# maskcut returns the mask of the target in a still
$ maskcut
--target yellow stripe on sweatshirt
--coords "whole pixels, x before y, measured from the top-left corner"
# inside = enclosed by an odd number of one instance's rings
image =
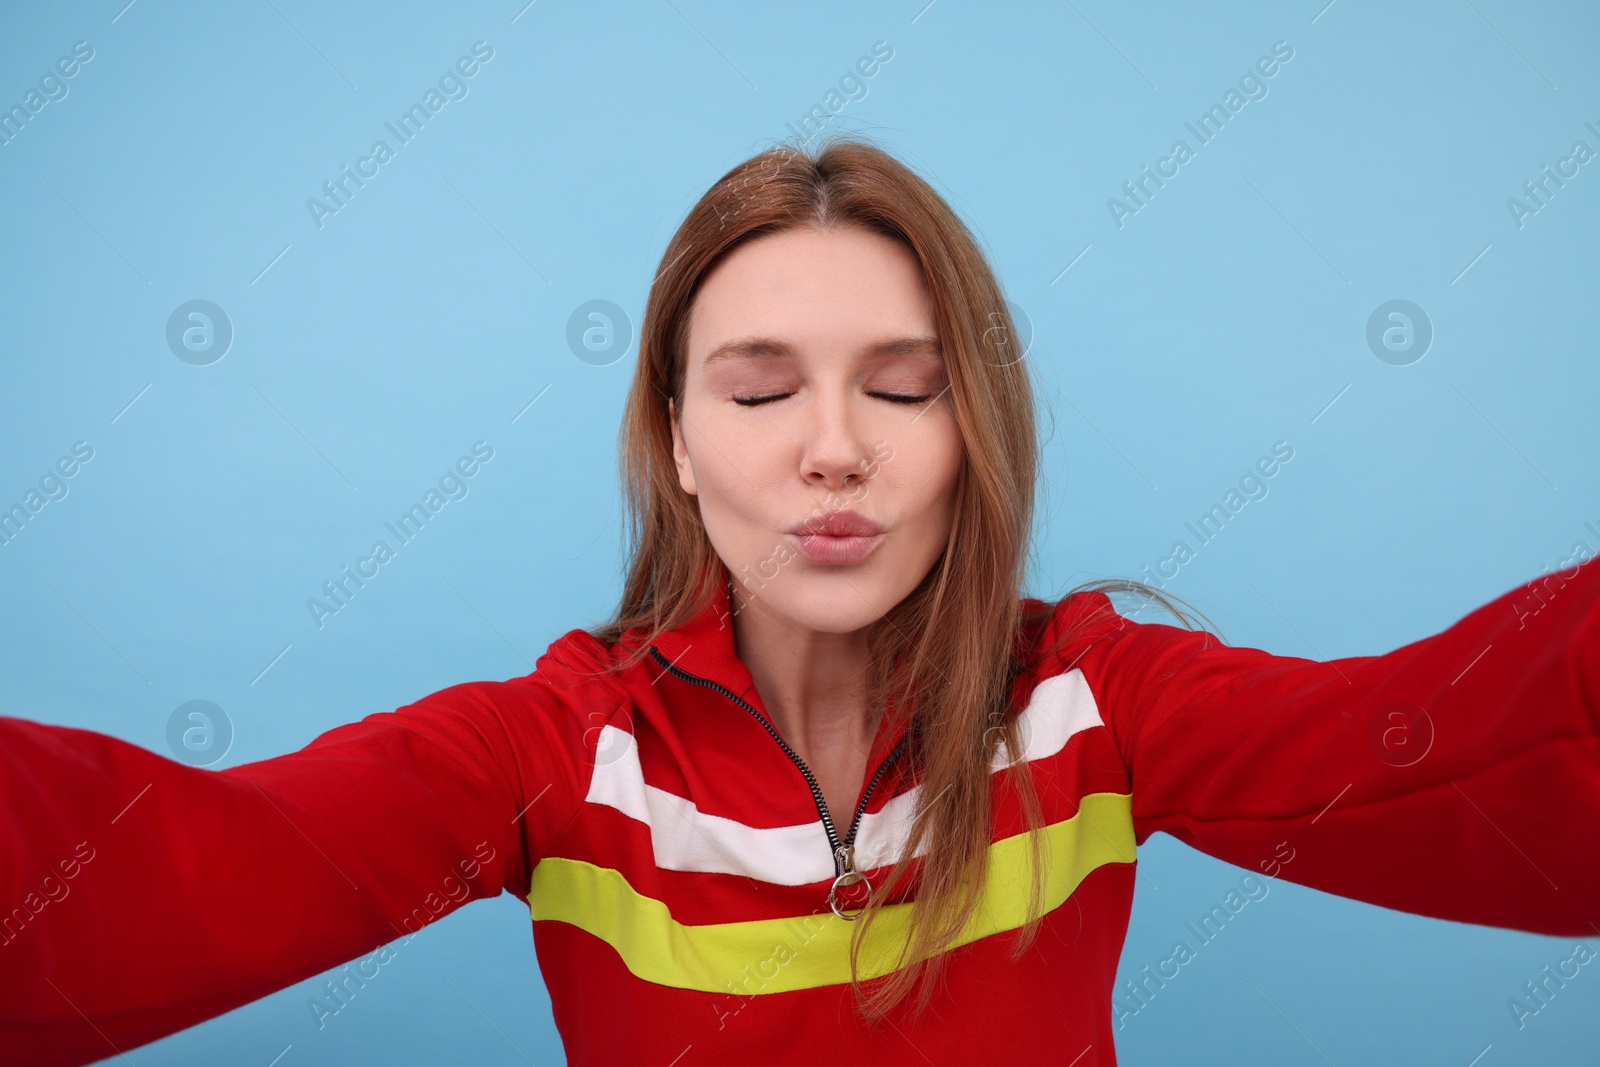
[[[610,945],[635,977],[666,986],[712,992],[765,993],[777,993],[849,982],[849,945],[855,924],[823,910],[821,914],[703,925],[677,923],[664,902],[637,892],[619,871],[574,859],[547,856],[534,867],[528,900],[533,920],[562,921],[584,930]],[[1085,794],[1074,817],[1041,827],[1045,913],[1061,906],[1089,873],[1104,864],[1134,862],[1135,846],[1130,794],[1105,792]],[[1027,832],[991,843],[983,897],[953,948],[1023,926],[1030,887],[1031,848]],[[862,945],[860,978],[886,973],[905,938],[911,903],[885,905]],[[750,973],[758,974],[759,988],[749,988]]]

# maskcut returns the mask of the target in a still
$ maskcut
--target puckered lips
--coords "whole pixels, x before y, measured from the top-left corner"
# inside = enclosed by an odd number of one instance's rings
[[[819,517],[811,517],[790,526],[787,531],[793,538],[802,556],[812,563],[827,565],[846,565],[860,563],[883,541],[885,534],[881,525],[855,511],[841,509]]]

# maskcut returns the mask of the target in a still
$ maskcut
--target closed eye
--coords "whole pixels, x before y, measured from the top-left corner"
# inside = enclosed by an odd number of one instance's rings
[[[931,398],[927,395],[916,396],[875,392],[869,394],[869,396],[891,402],[905,404],[913,404],[924,403]],[[791,393],[781,393],[764,396],[750,397],[733,397],[734,402],[746,406],[757,406],[794,395]]]

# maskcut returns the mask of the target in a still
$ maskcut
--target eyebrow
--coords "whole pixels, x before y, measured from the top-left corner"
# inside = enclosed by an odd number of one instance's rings
[[[755,359],[774,359],[793,358],[796,354],[793,346],[779,339],[759,336],[734,339],[716,346],[703,361],[702,366],[707,368],[716,361],[742,358]],[[863,355],[883,358],[906,355],[921,355],[942,358],[944,350],[937,337],[925,336],[909,336],[881,340],[870,344],[861,350]]]

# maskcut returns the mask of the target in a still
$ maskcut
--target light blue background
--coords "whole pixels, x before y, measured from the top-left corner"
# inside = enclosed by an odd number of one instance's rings
[[[607,367],[578,360],[565,341],[568,315],[589,299],[615,300],[636,322],[664,245],[690,205],[728,168],[779,138],[881,39],[895,54],[831,125],[869,132],[935,183],[976,230],[1031,327],[1047,457],[1032,592],[1048,597],[1090,577],[1143,575],[1275,440],[1292,444],[1295,458],[1168,586],[1210,613],[1230,642],[1315,658],[1382,652],[1426,635],[1600,539],[1595,291],[1600,162],[1590,163],[1519,229],[1505,202],[1600,123],[1600,15],[1591,3],[1231,3],[1204,11],[1177,4],[970,4],[496,3],[325,5],[293,0],[222,5],[118,1],[0,11],[0,105],[10,106],[78,39],[96,54],[0,153],[1,504],[8,506],[80,438],[96,455],[1,554],[3,713],[101,730],[162,752],[172,709],[199,697],[225,708],[237,733],[223,767],[296,749],[324,730],[464,680],[519,676],[557,635],[604,618],[621,591],[616,429],[637,346]],[[1122,1063],[1505,1064],[1593,1061],[1600,1036],[1600,973],[1589,967],[1520,1032],[1505,1002],[1573,942],[1406,916],[1278,882],[1117,1036]],[[560,1061],[524,904],[502,895],[425,930],[319,1032],[307,1005],[315,979],[128,1054],[134,1064],[246,1063],[308,1064]],[[1243,873],[1159,836],[1144,849],[1124,972],[1152,962]],[[321,631],[304,605],[479,438],[496,458]],[[1280,39],[1295,50],[1267,88],[1120,230],[1105,204],[1205,111]],[[320,230],[305,205],[480,38],[495,58]],[[163,336],[173,309],[199,297],[224,307],[236,332],[227,356],[202,368],[175,359]],[[1423,306],[1437,333],[1421,361],[1397,367],[1376,358],[1363,336],[1373,308],[1399,297]]]

